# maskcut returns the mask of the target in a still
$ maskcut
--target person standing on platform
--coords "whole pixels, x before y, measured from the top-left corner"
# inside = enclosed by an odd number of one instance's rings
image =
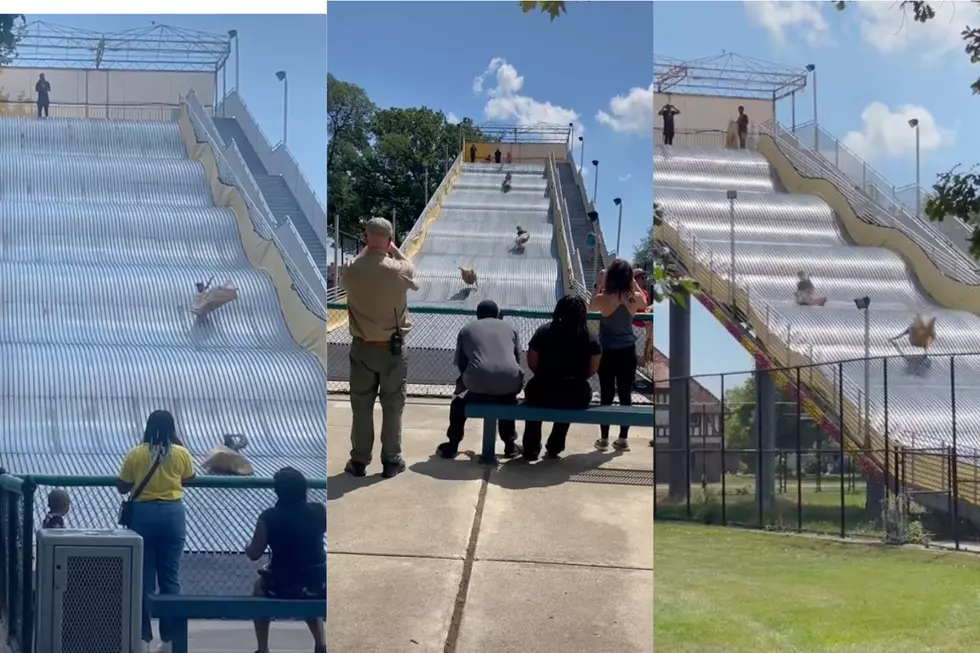
[[[48,118],[49,112],[51,85],[46,79],[44,74],[41,72],[35,86],[35,91],[37,94],[37,117],[41,119],[43,111],[43,118]]]
[[[373,414],[375,401],[380,398],[382,413],[381,438],[381,459],[384,477],[392,478],[406,469],[401,450],[403,412],[406,398],[407,365],[403,352],[404,337],[412,327],[407,307],[407,291],[418,290],[415,267],[393,243],[393,225],[387,219],[376,217],[368,221],[365,230],[366,246],[345,269],[340,285],[346,291],[351,338],[349,383],[352,414],[351,436],[352,450],[345,471],[356,477],[365,477],[367,465],[371,464],[375,437]]]
[[[675,126],[674,117],[682,113],[671,104],[667,102],[658,113],[663,118],[663,137],[664,145],[672,147],[675,134]]]
[[[740,150],[746,148],[747,135],[749,123],[749,118],[743,106],[738,106],[737,130]]]

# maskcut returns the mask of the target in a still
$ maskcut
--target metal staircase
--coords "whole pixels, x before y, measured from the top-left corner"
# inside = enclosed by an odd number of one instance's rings
[[[594,248],[586,244],[589,233],[595,228],[587,216],[588,208],[583,201],[576,201],[583,196],[582,191],[578,186],[572,162],[564,161],[557,164],[559,181],[564,195],[568,200],[568,216],[571,227],[571,234],[572,246],[576,248],[581,259],[583,276],[582,282],[586,288],[591,290],[595,282],[593,273],[594,267]],[[605,263],[600,252],[598,269],[602,269]]]
[[[295,228],[317,266],[323,278],[327,278],[327,251],[318,238],[309,221],[296,199],[280,175],[270,175],[256,153],[237,120],[233,118],[220,118],[214,117],[213,121],[224,143],[235,141],[267,204],[277,221],[283,221],[287,216],[292,221]]]

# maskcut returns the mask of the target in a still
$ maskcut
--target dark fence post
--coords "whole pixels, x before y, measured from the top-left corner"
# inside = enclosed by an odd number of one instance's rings
[[[885,445],[883,471],[883,480],[885,487],[885,498],[887,503],[889,493],[891,489],[891,484],[889,483],[890,467],[890,443],[889,420],[888,376],[888,363],[889,359],[887,357],[882,359],[883,365],[883,400],[884,422],[883,428]],[[886,509],[883,514],[886,522],[885,526],[887,532],[887,518],[888,512]],[[897,488],[898,488],[897,477],[894,485],[896,489],[895,495],[898,496]]]
[[[957,417],[956,387],[955,382],[955,356],[950,356],[951,411],[951,422],[952,456],[950,471],[953,501],[952,506],[953,513],[954,543],[956,551],[960,550],[959,518],[958,513],[959,504],[958,481]]]
[[[689,377],[684,379],[684,384],[685,399],[684,406],[688,413],[684,422],[686,426],[685,441],[685,484],[686,506],[686,515],[689,520],[692,516],[691,499],[691,469],[693,461],[692,457],[690,423],[690,387],[691,381]]]
[[[17,534],[21,525],[18,519],[18,504],[21,497],[15,492],[11,491],[6,493],[5,499],[7,504],[7,519],[5,524],[6,564],[7,585],[5,589],[7,594],[6,616],[7,638],[8,642],[17,640],[18,634],[16,630],[21,607],[18,603],[19,595],[18,591],[21,579],[17,574],[17,562],[19,553],[17,545]]]
[[[722,374],[720,379],[721,413],[720,417],[721,423],[720,433],[721,437],[721,518],[723,527],[727,525],[726,495],[727,459],[726,436],[726,416],[725,393],[725,374]]]
[[[844,402],[843,379],[843,364],[838,362],[838,385],[839,429],[839,465],[840,469],[839,476],[840,481],[839,485],[840,501],[840,534],[841,538],[846,538],[846,517],[845,494],[844,465],[845,455],[845,433]]]
[[[764,462],[763,440],[762,436],[763,428],[762,402],[763,398],[761,377],[758,363],[756,363],[754,376],[755,380],[755,411],[756,437],[755,441],[757,452],[757,458],[755,474],[755,491],[757,500],[758,528],[765,529],[764,491],[761,484],[764,480],[762,470]]]
[[[703,492],[707,492],[708,483],[707,480],[707,463],[708,449],[706,439],[708,421],[707,420],[706,403],[702,403],[701,417],[700,421],[701,435],[701,485]]]
[[[802,426],[801,403],[801,367],[796,367],[796,448],[795,452],[796,460],[797,501],[796,511],[797,513],[797,528],[798,532],[802,532],[803,511],[802,506],[803,497],[802,490],[802,451],[801,432]]]
[[[653,437],[651,441],[653,452],[653,464],[652,468],[653,472],[654,489],[653,500],[653,517],[656,521],[658,510],[658,487],[660,483],[657,468],[657,435],[658,427],[657,420],[658,410],[656,381],[653,379],[653,400],[654,404],[653,433]]]
[[[22,585],[21,652],[28,653],[33,650],[33,622],[34,618],[33,591],[33,582],[34,570],[33,559],[34,545],[33,541],[34,527],[34,499],[36,484],[31,476],[23,478],[22,493],[23,498],[22,507]]]

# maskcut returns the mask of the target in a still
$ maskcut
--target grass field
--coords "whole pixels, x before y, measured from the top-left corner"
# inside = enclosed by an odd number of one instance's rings
[[[849,479],[844,479],[844,495],[840,491],[840,476],[823,478],[819,485],[813,478],[802,480],[799,484],[800,490],[798,494],[796,480],[790,480],[784,492],[777,492],[773,506],[763,507],[762,525],[780,530],[796,530],[800,525],[803,531],[838,535],[842,518],[848,535],[871,537],[880,535],[874,522],[877,515],[868,515],[865,511],[865,485],[862,479],[852,485]],[[725,511],[722,515],[722,487],[719,482],[707,485],[712,496],[710,505],[706,505],[700,484],[691,487],[691,515],[687,514],[687,501],[673,502],[667,499],[667,485],[657,485],[657,518],[689,520],[721,524],[723,516],[726,524],[760,527],[759,507],[755,495],[754,479],[750,476],[727,475],[724,495]],[[798,511],[803,523],[798,522]]]
[[[657,523],[655,528],[655,650],[673,653],[948,653],[980,650],[980,556],[942,551],[854,544],[802,537],[687,524]]]

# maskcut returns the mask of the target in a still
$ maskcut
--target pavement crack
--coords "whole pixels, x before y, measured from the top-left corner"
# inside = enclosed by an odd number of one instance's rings
[[[444,648],[444,653],[456,653],[459,636],[474,564],[476,556],[476,551],[484,512],[490,477],[494,468],[489,468],[484,472],[477,502],[474,518],[466,551],[459,587],[457,594]]]

